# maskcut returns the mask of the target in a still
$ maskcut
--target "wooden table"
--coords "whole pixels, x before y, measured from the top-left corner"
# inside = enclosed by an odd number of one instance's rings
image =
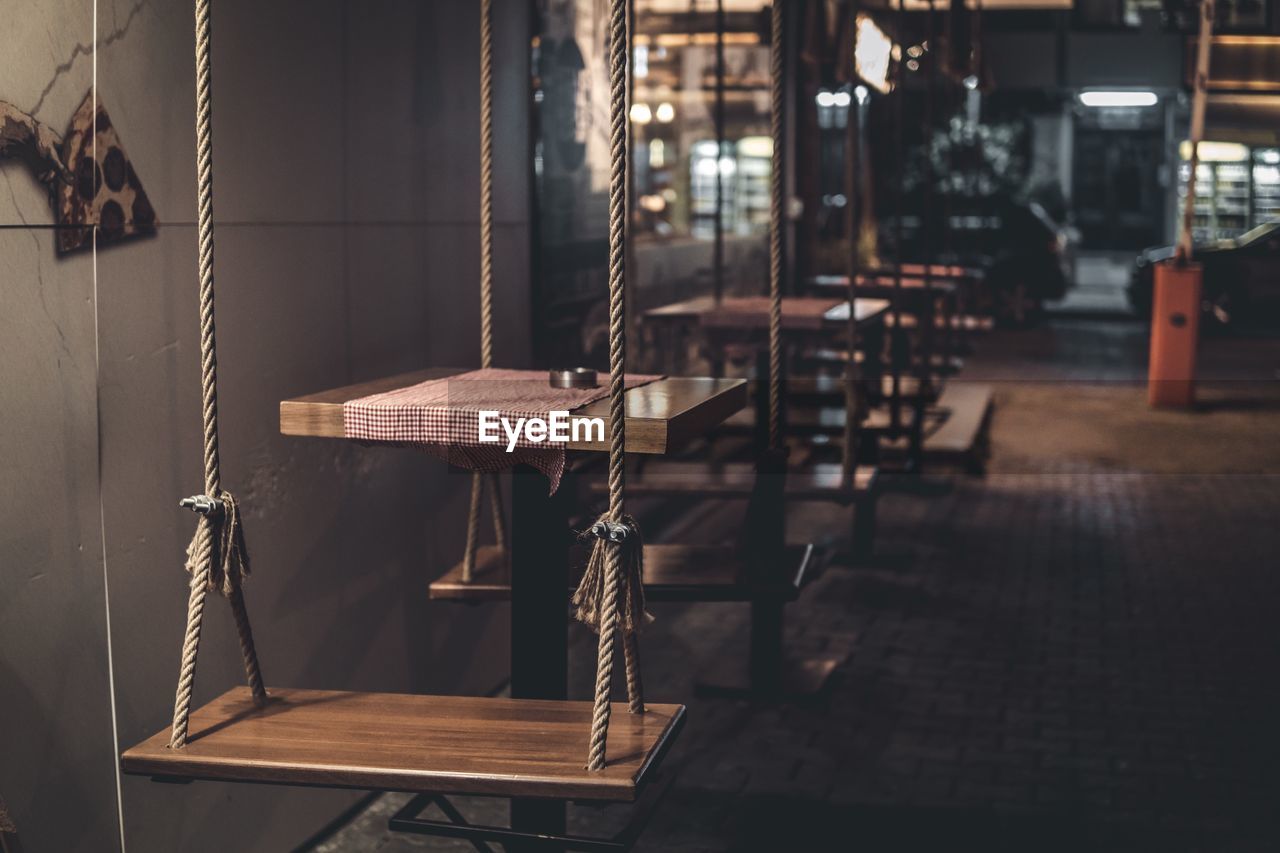
[[[913,276],[925,276],[927,268],[929,276],[936,278],[947,278],[959,281],[975,281],[983,277],[984,273],[981,269],[974,267],[966,267],[957,265],[905,263],[901,267],[904,275]],[[874,267],[864,267],[859,270],[860,274],[876,276],[892,276],[897,272],[893,265],[882,265]]]
[[[565,594],[570,585],[567,487],[549,495],[545,476],[531,467],[518,464],[512,473],[512,519],[509,533],[511,624],[511,696],[516,699],[566,699],[568,690],[568,627]],[[744,379],[666,378],[626,391],[626,451],[661,455],[713,427],[747,405],[747,385]],[[466,371],[456,368],[435,368],[369,381],[282,401],[280,405],[280,429],[286,435],[344,438],[342,411],[346,401]],[[540,834],[565,834],[565,810],[563,800],[512,798],[510,818],[512,827]],[[571,416],[605,418],[605,441],[567,444],[568,449],[605,453],[608,448],[608,397],[574,411]]]
[[[876,299],[892,300],[896,294],[908,295],[913,298],[921,298],[931,292],[935,295],[948,295],[956,291],[957,285],[954,280],[945,278],[932,278],[927,281],[924,277],[905,275],[901,277],[900,287],[893,274],[859,275],[856,285],[860,300],[864,297]],[[807,278],[806,285],[815,291],[847,291],[850,278],[846,275],[818,275]]]
[[[758,308],[763,298],[749,298],[752,310],[733,310],[734,299],[724,299],[718,308],[712,296],[701,296],[647,310],[642,316],[646,327],[660,334],[646,338],[646,344],[652,349],[669,354],[666,364],[677,373],[684,367],[685,341],[673,334],[695,325],[707,335],[745,334],[756,338],[768,328],[768,307]],[[782,300],[782,330],[789,339],[796,340],[815,334],[835,335],[849,333],[848,300],[834,297],[787,297]],[[871,333],[882,328],[890,306],[889,300],[858,298],[855,305],[855,332],[868,333],[868,339],[874,347],[877,336]],[[723,373],[723,346],[715,346],[711,355],[715,373]]]
[[[631,453],[663,454],[704,433],[744,407],[747,401],[746,380],[670,377],[630,389],[626,393],[626,450]],[[406,387],[428,380],[457,375],[468,371],[458,368],[433,368],[346,386],[282,401],[280,405],[280,431],[286,435],[333,438],[345,438],[342,407],[345,402],[374,394]],[[608,401],[606,397],[571,412],[571,419],[599,417],[605,421],[604,440],[568,442],[564,448],[571,450],[606,452],[608,448]]]
[[[698,323],[722,328],[733,327],[744,329],[768,328],[768,312],[749,310],[733,310],[733,299],[725,299],[719,307],[712,296],[700,296],[648,310],[641,317],[646,322]],[[809,331],[815,328],[844,328],[847,323],[849,310],[847,300],[824,297],[787,297],[782,300],[782,326],[785,331]],[[878,298],[865,299],[859,298],[856,302],[856,320],[861,326],[882,321],[890,306],[886,299]],[[814,307],[823,309],[819,315],[807,309]]]

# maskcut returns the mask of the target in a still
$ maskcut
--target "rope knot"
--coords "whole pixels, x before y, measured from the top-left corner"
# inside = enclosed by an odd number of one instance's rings
[[[617,618],[616,627],[625,635],[633,635],[654,620],[645,608],[643,585],[643,544],[639,526],[633,517],[625,515],[618,521],[605,514],[582,534],[582,538],[595,537],[595,542],[583,576],[571,599],[575,607],[575,618],[600,634],[608,608],[616,608]],[[614,584],[610,587],[610,560],[617,560]]]
[[[187,550],[186,570],[196,579],[203,577],[209,591],[218,591],[228,598],[250,575],[250,565],[237,501],[230,492],[223,490],[217,499],[203,494],[184,499],[179,504],[199,514],[196,531]]]

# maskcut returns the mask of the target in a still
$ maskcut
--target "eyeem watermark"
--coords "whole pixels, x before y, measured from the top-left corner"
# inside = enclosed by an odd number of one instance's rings
[[[502,443],[506,439],[506,452],[511,453],[523,441],[531,444],[594,441],[603,441],[605,433],[603,417],[571,417],[569,411],[550,411],[546,419],[536,417],[518,418],[514,424],[495,410],[481,410],[478,414],[478,439],[480,443]]]

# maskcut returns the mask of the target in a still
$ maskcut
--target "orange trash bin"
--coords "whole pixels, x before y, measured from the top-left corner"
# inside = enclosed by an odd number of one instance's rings
[[[1190,407],[1194,401],[1194,381],[1202,285],[1202,267],[1194,263],[1179,265],[1172,261],[1155,264],[1148,383],[1148,402],[1153,407]]]

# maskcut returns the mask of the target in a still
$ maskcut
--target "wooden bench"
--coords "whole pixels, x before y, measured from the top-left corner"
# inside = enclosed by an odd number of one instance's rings
[[[718,602],[749,601],[764,597],[787,601],[795,600],[814,567],[814,548],[809,544],[785,546],[778,565],[770,567],[777,572],[770,581],[751,578],[747,563],[738,549],[729,546],[668,544],[644,545],[643,577],[646,599],[651,601]],[[510,576],[505,554],[498,547],[490,545],[478,549],[471,580],[463,580],[462,565],[457,564],[428,586],[429,599],[473,602],[510,600]],[[572,560],[571,587],[576,587],[589,553],[584,547],[575,550]]]
[[[944,416],[941,424],[925,436],[924,447],[927,458],[940,461],[960,462],[975,473],[981,473],[988,448],[987,436],[990,420],[994,407],[994,394],[991,386],[983,383],[969,383],[953,380],[947,386],[934,408]]]

